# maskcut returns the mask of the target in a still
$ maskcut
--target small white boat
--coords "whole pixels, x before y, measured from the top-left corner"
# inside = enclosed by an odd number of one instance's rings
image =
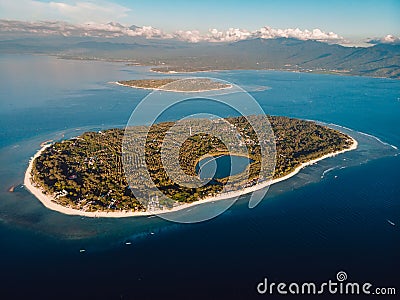
[[[131,245],[133,243],[129,242],[125,242],[126,245]]]
[[[395,223],[388,219],[387,218],[387,222],[393,226],[395,226]]]
[[[79,252],[82,253],[86,251],[85,249],[80,249]]]
[[[153,235],[156,233],[152,232],[149,234]]]

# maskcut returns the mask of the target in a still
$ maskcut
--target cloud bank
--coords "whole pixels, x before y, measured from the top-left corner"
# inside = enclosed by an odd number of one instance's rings
[[[90,22],[78,25],[65,22],[55,21],[28,22],[12,20],[0,20],[0,33],[18,34],[16,33],[46,35],[78,36],[111,38],[114,37],[144,37],[148,39],[175,39],[192,43],[205,42],[234,42],[242,40],[258,38],[270,39],[283,37],[286,38],[294,38],[302,40],[313,40],[331,43],[340,43],[345,41],[342,37],[335,33],[331,32],[325,32],[318,29],[309,30],[291,29],[276,29],[266,26],[257,30],[251,31],[244,29],[231,28],[225,31],[221,31],[216,29],[211,29],[206,33],[202,33],[196,30],[188,31],[178,31],[171,33],[167,33],[159,29],[149,26],[144,26],[140,27],[134,26],[127,27],[118,23],[112,22],[105,24]]]

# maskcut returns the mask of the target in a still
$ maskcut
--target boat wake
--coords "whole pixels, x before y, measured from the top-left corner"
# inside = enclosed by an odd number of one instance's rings
[[[395,226],[395,223],[388,219],[387,220],[387,221],[390,225]]]
[[[324,171],[321,176],[321,179],[324,178],[325,175],[330,172],[336,169],[337,169],[337,167],[333,167],[331,168],[330,168]],[[345,167],[341,167],[341,169],[343,168]]]

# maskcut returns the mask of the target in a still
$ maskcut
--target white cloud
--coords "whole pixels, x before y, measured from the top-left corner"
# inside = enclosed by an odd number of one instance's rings
[[[194,43],[200,42],[204,40],[203,36],[202,35],[199,31],[195,30],[191,31],[185,31],[179,30],[181,31],[177,31],[171,36],[179,40],[186,41]]]
[[[173,36],[164,33],[160,30],[150,26],[136,27],[133,29],[124,26],[118,23],[112,22],[105,24],[101,24],[90,22],[76,25],[64,22],[54,21],[25,22],[20,21],[0,20],[0,33],[18,33],[29,34],[52,35],[75,36],[102,37],[108,38],[126,36],[140,36],[148,38],[173,38]]]
[[[345,41],[342,37],[332,32],[327,33],[322,31],[319,29],[314,29],[311,31],[307,30],[307,29],[303,31],[297,28],[295,29],[276,29],[266,26],[254,31],[243,30],[241,29],[235,29],[231,28],[224,32],[219,31],[216,29],[210,29],[208,34],[205,39],[212,42],[230,42],[248,39],[261,38],[265,39],[280,38],[280,37],[287,38],[294,38],[302,40],[314,40],[326,42],[330,42],[335,43]]]
[[[210,29],[208,34],[205,38],[205,40],[212,42],[232,42],[247,39],[252,37],[252,33],[246,30],[237,29],[231,28],[230,27],[227,31],[223,32],[216,29]]]
[[[94,22],[103,23],[108,22],[111,20],[119,20],[124,17],[126,17],[130,9],[120,5],[105,1],[75,1],[59,2],[55,1],[47,2],[43,2],[32,0],[20,0],[16,1],[4,0],[0,0],[0,18],[14,19],[45,20],[60,20],[77,23],[88,22]]]
[[[385,37],[379,38],[367,39],[366,42],[370,44],[400,44],[400,37],[398,37],[391,35],[386,35]]]

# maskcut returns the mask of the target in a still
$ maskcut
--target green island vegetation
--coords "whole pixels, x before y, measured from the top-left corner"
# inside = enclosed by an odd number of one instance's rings
[[[135,88],[152,89],[159,89],[169,91],[194,92],[199,91],[219,90],[220,89],[230,88],[231,85],[216,81],[207,78],[185,79],[183,80],[179,78],[164,78],[160,79],[145,79],[135,80],[117,81],[118,84]]]
[[[122,144],[125,130],[121,129],[110,129],[104,131],[84,133],[77,137],[54,143],[45,149],[33,162],[31,174],[33,183],[42,189],[44,193],[53,197],[55,202],[61,205],[84,211],[146,211],[148,208],[135,198],[132,190],[144,191],[146,186],[129,186],[123,167]],[[276,144],[276,163],[273,178],[279,178],[290,173],[301,164],[330,153],[350,148],[352,144],[352,139],[339,131],[308,121],[279,116],[267,116],[274,132]],[[170,180],[162,165],[160,149],[166,133],[176,123],[172,122],[163,122],[151,126],[146,137],[145,158],[151,178],[160,190],[178,203],[190,203],[216,194],[221,191],[228,178],[214,179],[204,186],[196,188],[182,187]],[[189,175],[196,175],[195,167],[201,157],[206,154],[213,155],[228,154],[226,146],[217,138],[204,134],[197,134],[186,139],[179,151],[179,162],[183,171]],[[248,176],[235,175],[238,188],[256,185],[260,170],[261,150],[254,130],[246,117],[231,117],[225,119],[244,137],[251,162],[248,167]]]

